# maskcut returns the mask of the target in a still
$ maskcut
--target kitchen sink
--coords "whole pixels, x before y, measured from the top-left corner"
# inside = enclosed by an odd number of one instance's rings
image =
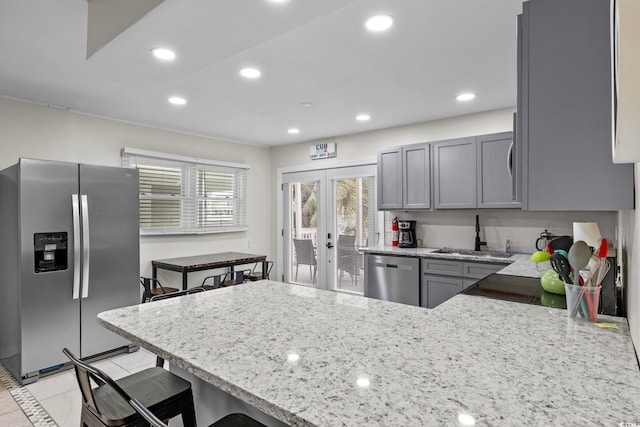
[[[466,249],[461,249],[444,248],[434,251],[433,253],[449,254],[454,255],[466,255],[480,257],[508,258],[509,258],[513,255],[507,252],[491,251],[478,251]]]

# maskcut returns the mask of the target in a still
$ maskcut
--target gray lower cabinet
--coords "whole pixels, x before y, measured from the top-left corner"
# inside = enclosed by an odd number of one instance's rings
[[[368,254],[365,257],[365,275],[364,296],[381,300],[401,303],[418,306],[420,305],[420,262],[419,258],[411,257],[402,257],[382,255]]]
[[[443,276],[439,276],[427,274],[423,274],[421,282],[421,302],[420,304],[422,307],[433,308],[451,298],[463,290],[464,282],[463,278]]]
[[[610,26],[610,0],[532,0],[523,3],[523,14],[519,16],[518,53],[518,137],[521,141],[526,165],[523,201],[527,210],[634,210],[634,189],[633,164],[612,164],[612,102]]]
[[[422,258],[421,263],[420,294],[420,306],[428,308],[434,308],[476,282],[481,279],[506,267],[501,264],[497,264],[478,262],[472,262],[431,258]]]
[[[430,145],[426,143],[391,148],[379,151],[377,157],[378,163],[377,167],[378,173],[378,210],[408,209],[431,209],[431,168]]]
[[[476,152],[475,137],[469,137],[437,142],[433,143],[434,171],[434,208],[439,209],[463,209],[476,208],[477,204],[476,199]]]

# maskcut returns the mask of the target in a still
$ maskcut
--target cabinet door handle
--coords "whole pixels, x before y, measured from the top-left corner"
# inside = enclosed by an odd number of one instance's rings
[[[507,154],[506,160],[507,164],[507,169],[510,177],[513,181],[513,161],[512,157],[513,147],[513,141],[512,141],[509,147]]]
[[[78,194],[72,194],[72,207],[73,229],[74,229],[73,236],[74,243],[73,244],[74,249],[73,278],[73,282],[72,299],[78,299],[80,295],[80,286],[81,264],[81,247],[80,212]]]
[[[519,183],[519,169],[520,167],[517,161],[518,151],[518,126],[517,113],[513,113],[513,136],[511,144],[509,150],[509,171],[512,182],[512,201],[518,202],[519,197],[519,191],[518,187]]]
[[[398,268],[398,266],[396,265],[390,264],[386,264],[386,267],[389,268]]]

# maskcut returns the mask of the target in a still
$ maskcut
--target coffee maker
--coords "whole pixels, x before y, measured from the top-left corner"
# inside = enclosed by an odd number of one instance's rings
[[[417,247],[416,229],[416,221],[406,220],[398,220],[399,236],[399,248],[413,248]]]

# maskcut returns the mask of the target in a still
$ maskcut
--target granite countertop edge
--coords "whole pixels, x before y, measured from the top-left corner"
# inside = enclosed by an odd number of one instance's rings
[[[361,247],[358,251],[368,254],[374,254],[437,259],[474,262],[479,262],[504,265],[504,268],[497,272],[497,274],[539,278],[541,273],[551,268],[548,261],[543,263],[539,266],[530,261],[531,254],[525,253],[514,253],[508,258],[492,256],[489,252],[480,256],[454,253],[438,253],[439,248],[402,248],[391,246],[382,246]]]

